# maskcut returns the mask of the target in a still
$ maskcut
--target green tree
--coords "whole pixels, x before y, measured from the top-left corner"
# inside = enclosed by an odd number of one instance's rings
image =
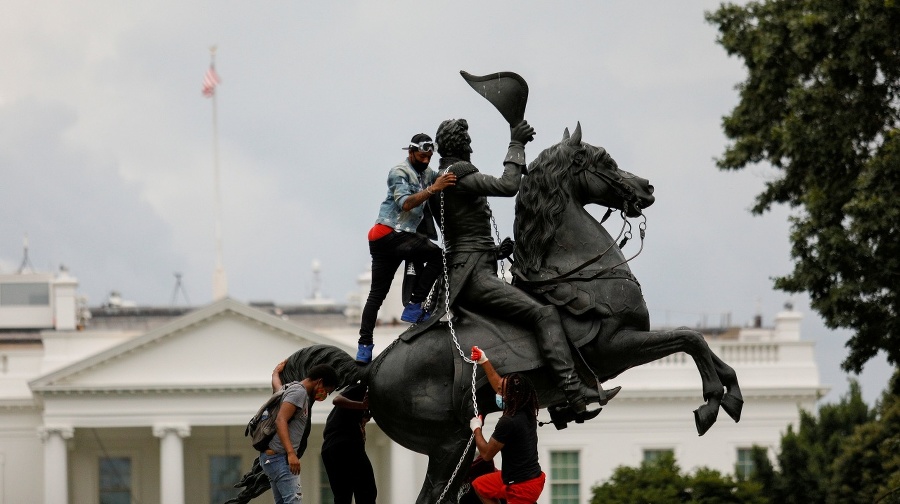
[[[663,504],[699,503],[706,504],[768,504],[762,493],[762,485],[752,481],[739,481],[708,468],[700,468],[693,474],[682,474],[672,454],[667,454],[654,461],[645,461],[637,468],[622,466],[616,468],[610,480],[592,489],[593,496],[590,504],[642,504],[646,503]]]
[[[692,475],[687,478],[687,487],[692,498],[687,502],[706,504],[765,504],[769,502],[762,492],[762,485],[755,482],[741,481],[712,469],[700,468]]]
[[[743,6],[724,4],[706,17],[719,31],[718,41],[728,53],[744,61],[748,78],[738,86],[741,101],[723,121],[724,132],[732,142],[718,161],[720,169],[735,170],[765,161],[781,173],[758,196],[752,211],[759,215],[778,203],[793,207],[791,239],[794,272],[775,280],[775,287],[790,292],[808,292],[813,307],[831,328],[850,328],[854,333],[848,343],[849,353],[842,365],[846,370],[857,372],[882,349],[892,364],[900,364],[900,146],[900,5],[894,0],[772,0],[750,2]]]
[[[749,479],[756,482],[761,486],[763,495],[772,496],[776,494],[776,487],[778,474],[770,459],[766,448],[758,446],[752,446],[753,473]]]
[[[876,419],[858,427],[847,440],[841,453],[835,460],[828,501],[835,504],[870,503],[900,503],[900,371],[896,371],[878,405]]]
[[[593,497],[590,504],[643,503],[674,504],[684,502],[688,496],[684,491],[686,487],[685,479],[671,454],[666,454],[653,461],[645,461],[638,468],[623,466],[617,467],[609,481],[593,488]]]
[[[761,449],[754,452],[756,470],[750,479],[758,483],[774,504],[810,504],[834,502],[854,502],[835,500],[834,483],[842,469],[836,467],[835,462],[848,448],[848,441],[860,426],[869,425],[876,417],[863,400],[858,382],[851,380],[849,392],[836,404],[822,405],[817,416],[802,410],[798,429],[789,426],[781,441],[780,451],[777,457],[779,470],[774,470]]]

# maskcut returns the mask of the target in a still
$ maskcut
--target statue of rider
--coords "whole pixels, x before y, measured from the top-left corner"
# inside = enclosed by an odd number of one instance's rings
[[[513,197],[517,194],[522,177],[527,173],[524,145],[533,139],[534,129],[524,120],[511,127],[511,141],[504,162],[504,172],[499,178],[482,173],[469,161],[472,150],[467,121],[463,119],[452,119],[441,122],[436,134],[437,149],[440,155],[439,174],[452,173],[456,175],[456,185],[443,190],[443,234],[449,272],[451,306],[463,306],[470,311],[482,313],[534,328],[541,353],[557,379],[557,383],[577,418],[593,417],[598,409],[588,413],[585,406],[589,400],[604,405],[619,391],[619,387],[604,392],[597,382],[598,389],[587,389],[575,371],[573,357],[556,306],[543,305],[519,289],[501,280],[497,274],[497,260],[509,256],[512,246],[506,239],[498,251],[492,236],[491,212],[487,196]],[[435,216],[440,215],[440,194],[429,201]]]

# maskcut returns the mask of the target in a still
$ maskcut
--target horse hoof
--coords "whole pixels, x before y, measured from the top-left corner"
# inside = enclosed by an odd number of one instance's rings
[[[700,436],[704,435],[715,422],[717,417],[719,406],[718,404],[705,404],[694,411],[696,428]]]
[[[727,392],[723,397],[721,403],[722,408],[736,423],[740,421],[741,414],[744,401],[741,399]]]

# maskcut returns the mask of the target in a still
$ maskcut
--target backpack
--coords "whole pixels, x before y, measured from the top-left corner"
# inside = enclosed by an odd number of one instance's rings
[[[281,389],[275,392],[260,408],[257,412],[250,420],[245,430],[245,437],[250,437],[253,448],[261,452],[267,450],[270,442],[274,437],[276,433],[276,428],[275,421],[281,406],[284,394],[291,384],[288,384]]]

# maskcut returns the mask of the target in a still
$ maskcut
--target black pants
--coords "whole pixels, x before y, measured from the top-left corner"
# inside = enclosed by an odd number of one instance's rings
[[[456,298],[455,302],[470,309],[514,322],[525,323],[533,327],[538,345],[544,358],[557,377],[557,385],[564,393],[569,401],[574,401],[582,395],[584,387],[574,368],[574,360],[556,307],[552,305],[543,305],[521,290],[506,283],[497,276],[496,261],[493,252],[481,254]],[[455,283],[451,273],[450,284]]]
[[[364,449],[364,444],[356,443],[340,443],[323,450],[321,454],[325,468],[334,497],[334,504],[351,504],[351,498],[355,498],[355,504],[372,504],[376,502],[377,491],[373,469]]]
[[[404,260],[420,264],[425,263],[424,268],[417,269],[416,284],[412,292],[410,302],[423,302],[442,268],[442,249],[422,234],[393,231],[380,239],[368,242],[372,259],[372,278],[370,291],[363,310],[358,344],[373,344],[373,332],[379,310],[390,289],[395,273]]]

